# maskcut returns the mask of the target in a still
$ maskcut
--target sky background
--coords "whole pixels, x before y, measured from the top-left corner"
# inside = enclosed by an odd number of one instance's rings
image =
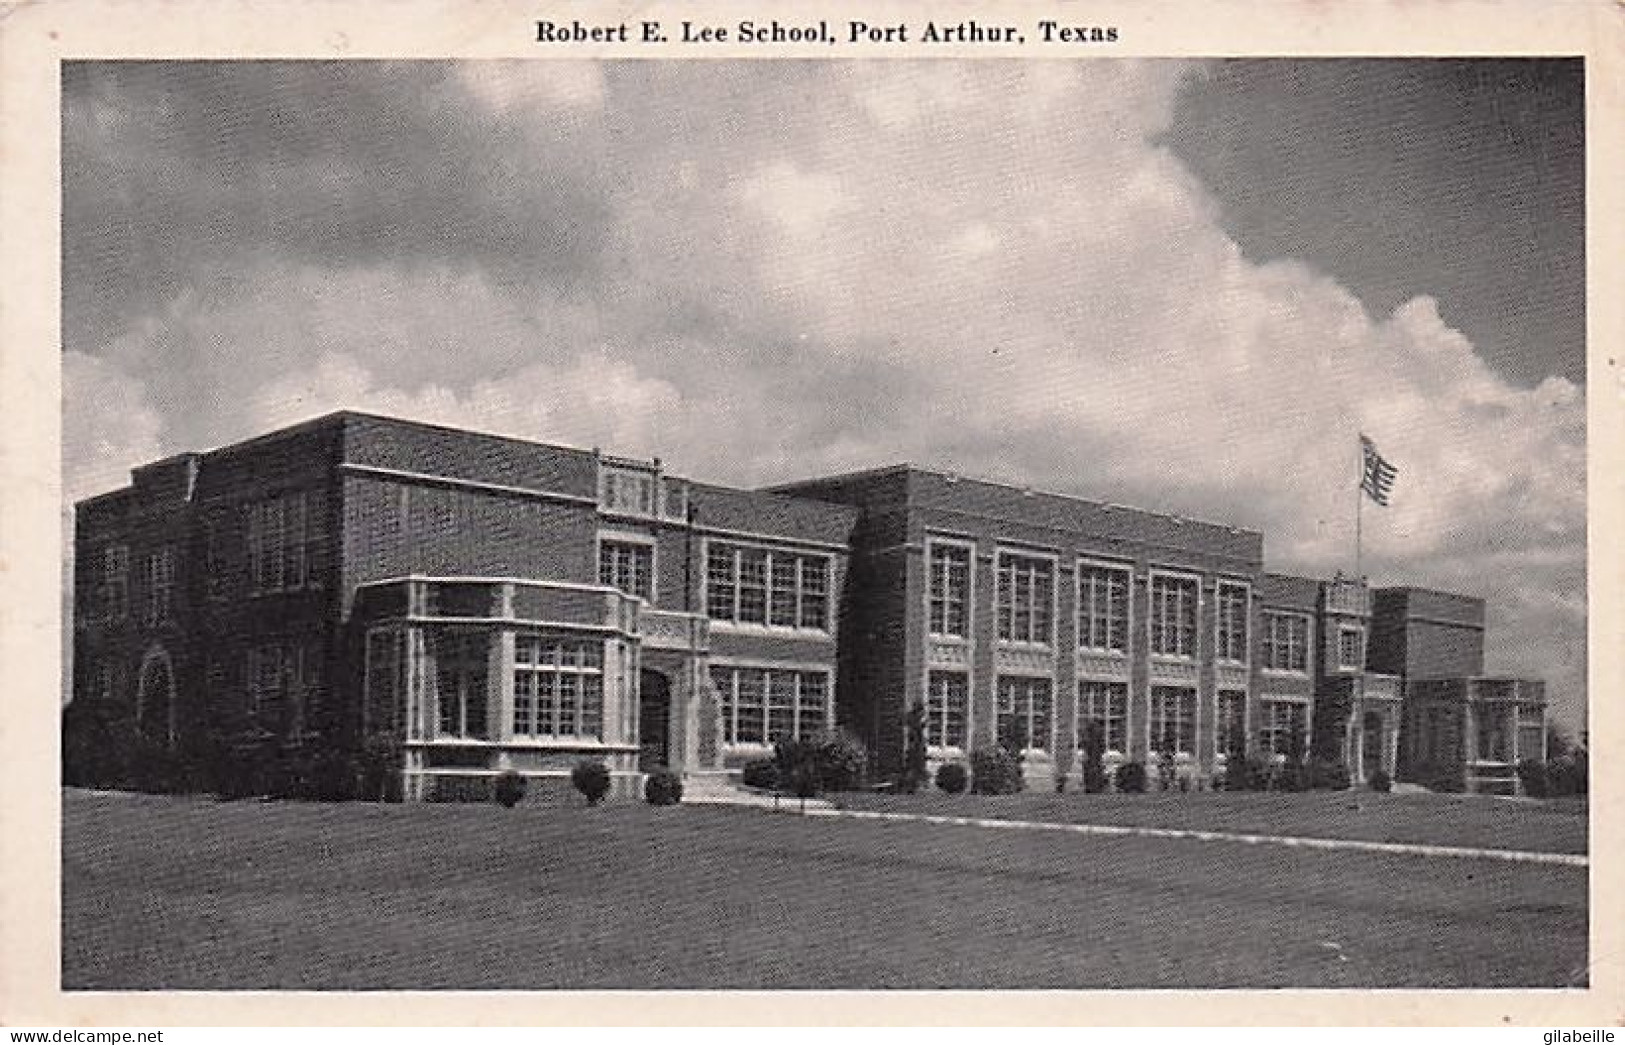
[[[1352,567],[1358,431],[1369,434],[1401,472],[1391,508],[1366,507],[1363,566],[1374,582],[1461,590],[1490,599],[1489,669],[1546,678],[1560,717],[1577,725],[1586,699],[1583,72],[1572,60],[933,62],[65,63],[63,83],[64,503],[123,484],[129,466],[184,449],[206,449],[345,407],[663,459],[680,475],[752,486],[901,460],[1261,529],[1271,569],[1320,575]]]

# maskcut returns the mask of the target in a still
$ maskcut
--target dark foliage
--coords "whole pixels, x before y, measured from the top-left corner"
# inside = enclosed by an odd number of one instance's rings
[[[852,790],[862,786],[867,758],[866,748],[855,737],[843,730],[822,731],[807,740],[784,739],[775,744],[774,761],[782,788],[789,789],[798,766],[810,764],[821,789],[833,791]]]
[[[1549,794],[1555,796],[1574,796],[1587,794],[1589,789],[1589,756],[1586,748],[1577,748],[1571,753],[1560,756],[1548,762]]]
[[[609,768],[603,761],[595,759],[584,759],[577,762],[572,769],[571,778],[572,785],[587,799],[589,805],[596,805],[608,794],[611,784],[611,776]]]
[[[669,769],[661,767],[649,773],[645,783],[644,794],[646,801],[655,806],[666,806],[678,804],[682,800],[683,788],[681,778]]]
[[[511,808],[520,802],[527,794],[528,782],[525,777],[514,771],[508,770],[499,775],[495,781],[492,792],[493,799],[506,808]]]
[[[1002,747],[976,749],[971,755],[971,790],[978,794],[1014,794],[1023,790],[1024,782],[1021,762],[1013,753]]]
[[[1310,763],[1308,770],[1308,787],[1314,790],[1347,790],[1351,784],[1351,778],[1347,767],[1341,761],[1317,759]]]
[[[1118,767],[1115,777],[1115,786],[1117,791],[1125,793],[1142,793],[1146,790],[1147,778],[1145,765],[1137,761],[1130,761]]]
[[[1370,778],[1368,784],[1372,791],[1386,793],[1392,790],[1392,780],[1387,772],[1378,769]]]
[[[905,722],[906,751],[903,772],[899,782],[899,790],[908,793],[914,793],[927,779],[926,709],[922,703],[914,703],[908,710]]]
[[[758,759],[745,763],[742,772],[742,783],[749,787],[773,790],[778,788],[780,779],[777,763],[771,759]]]
[[[952,795],[962,794],[967,788],[969,781],[969,775],[964,765],[957,763],[944,763],[938,767],[936,774],[936,786],[945,793]]]
[[[1529,797],[1543,798],[1550,794],[1550,783],[1547,763],[1537,759],[1524,759],[1517,764],[1517,774],[1524,794]]]
[[[1104,760],[1106,745],[1104,725],[1098,720],[1092,719],[1085,722],[1081,731],[1080,744],[1083,753],[1081,770],[1083,790],[1087,793],[1102,793],[1108,788],[1108,781]]]

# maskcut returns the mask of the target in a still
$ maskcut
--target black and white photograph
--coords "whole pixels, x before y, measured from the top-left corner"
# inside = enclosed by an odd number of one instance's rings
[[[1132,57],[1112,51],[1121,29],[1077,6],[874,17],[729,8],[715,17],[538,4],[519,25],[535,57],[64,57],[60,64],[60,782],[59,985],[61,992],[1106,991],[1587,990],[1593,986],[1587,274],[1588,59],[1580,54]]]

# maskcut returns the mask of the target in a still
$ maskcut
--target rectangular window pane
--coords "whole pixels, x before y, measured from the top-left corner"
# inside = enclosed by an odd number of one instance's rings
[[[767,576],[768,557],[766,552],[758,549],[745,548],[740,550],[739,565],[739,596],[738,621],[742,623],[766,623]]]
[[[816,672],[804,672],[799,675],[800,684],[798,722],[798,736],[804,739],[813,736],[827,727],[829,710],[827,678],[824,674]]]
[[[1187,657],[1195,656],[1198,600],[1197,581],[1192,578],[1153,576],[1151,583],[1151,641],[1153,654]]]
[[[1127,750],[1127,687],[1125,683],[1091,680],[1079,682],[1080,704],[1080,749],[1083,735],[1082,724],[1092,721],[1100,723],[1106,751],[1123,752]]]
[[[933,671],[928,676],[926,711],[926,744],[931,747],[965,747],[968,715],[968,680],[966,674],[958,672]]]
[[[775,553],[771,556],[770,573],[770,604],[769,623],[776,626],[795,627],[798,622],[798,557],[783,553]]]
[[[1009,641],[1048,644],[1052,641],[1053,611],[1053,561],[1044,558],[1000,552],[996,598],[998,638]]]
[[[962,546],[933,542],[930,547],[931,561],[928,568],[930,583],[929,601],[930,629],[933,634],[966,637],[968,632],[969,578],[970,549]]]
[[[766,739],[770,743],[783,739],[789,739],[795,736],[796,675],[792,672],[775,671],[768,674],[768,694],[766,714]]]
[[[764,718],[765,686],[765,673],[755,669],[740,669],[738,673],[737,686],[736,728],[735,743],[761,743],[765,741]]]
[[[1247,658],[1247,611],[1248,591],[1245,586],[1233,584],[1220,584],[1218,590],[1218,621],[1216,654],[1219,659],[1234,662],[1245,662]]]
[[[733,545],[708,545],[707,554],[707,613],[713,619],[730,621],[735,619],[737,594],[737,549]]]
[[[1193,753],[1195,746],[1195,690],[1185,687],[1156,686],[1152,691],[1150,731],[1152,751],[1156,753]]]

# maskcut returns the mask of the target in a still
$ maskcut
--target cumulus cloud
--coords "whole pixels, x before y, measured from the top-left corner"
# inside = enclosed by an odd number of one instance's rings
[[[1373,314],[1333,278],[1300,261],[1248,259],[1223,229],[1212,194],[1162,143],[1186,69],[1176,63],[506,63],[354,70],[213,71],[180,77],[97,69],[67,77],[68,257],[69,425],[95,425],[98,398],[123,388],[137,420],[107,443],[70,439],[70,467],[85,473],[191,446],[208,446],[344,406],[663,458],[696,477],[753,484],[904,459],[1260,528],[1274,567],[1317,573],[1351,567],[1357,432],[1368,432],[1402,472],[1392,508],[1366,510],[1365,564],[1375,580],[1468,590],[1492,599],[1494,668],[1545,675],[1572,718],[1584,704],[1584,401],[1561,377],[1526,389],[1494,372],[1422,288],[1389,314]],[[116,314],[90,302],[98,288],[123,281]],[[234,129],[220,107],[275,131],[270,139]]]

